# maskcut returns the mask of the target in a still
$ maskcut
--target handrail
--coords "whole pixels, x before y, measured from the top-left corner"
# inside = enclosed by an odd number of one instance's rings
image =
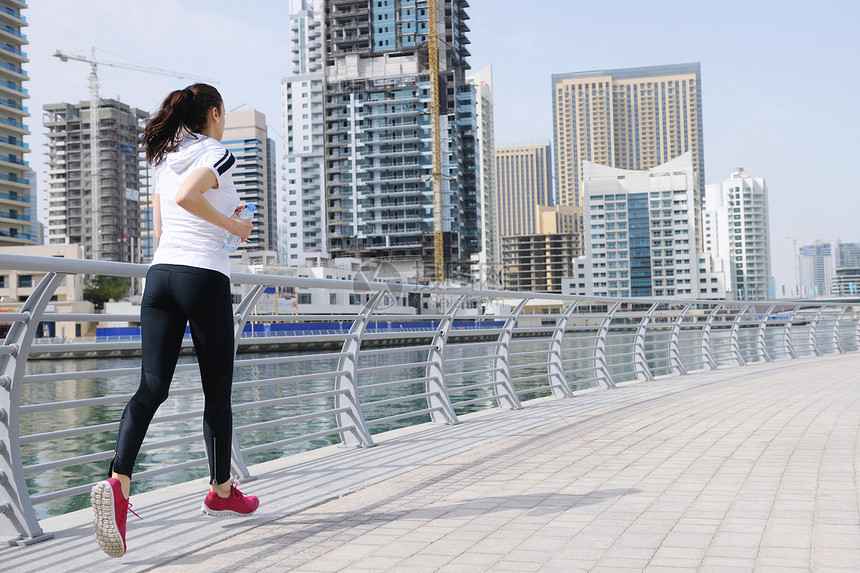
[[[613,388],[617,382],[654,380],[654,376],[799,357],[792,338],[807,340],[813,355],[855,352],[860,348],[860,311],[858,305],[799,301],[733,301],[658,299],[625,299],[428,286],[398,282],[382,283],[234,273],[231,281],[246,291],[234,314],[237,343],[259,340],[266,344],[305,345],[303,354],[247,355],[235,361],[233,472],[243,479],[254,479],[246,464],[247,456],[284,455],[296,448],[336,442],[359,447],[373,446],[372,432],[424,421],[456,425],[458,415],[480,407],[501,406],[522,409],[521,396],[567,398],[584,388]],[[68,372],[27,370],[28,362],[38,365],[31,353],[126,353],[140,348],[139,337],[117,342],[78,339],[35,345],[37,333],[44,322],[137,321],[137,313],[109,315],[90,312],[45,313],[64,275],[107,275],[138,278],[145,276],[147,265],[0,254],[0,268],[46,274],[20,309],[2,316],[10,327],[0,347],[0,478],[6,482],[0,490],[0,532],[16,533],[22,546],[53,536],[41,530],[35,508],[87,492],[91,483],[67,483],[59,490],[43,485],[28,488],[26,479],[49,482],[51,470],[107,459],[118,418],[89,419],[73,414],[85,408],[114,408],[129,398],[138,367],[83,364]],[[267,286],[337,290],[369,294],[369,300],[353,314],[321,315],[253,315],[254,304]],[[153,419],[154,436],[144,451],[162,451],[198,441],[197,433],[183,431],[185,420],[199,416],[202,392],[195,380],[196,363],[178,365],[171,411]],[[257,339],[243,330],[248,322],[331,323],[333,329]],[[384,302],[391,292],[436,299],[441,307],[425,315],[383,315]],[[142,479],[205,465],[198,453],[190,451],[138,474]],[[469,306],[486,301],[506,304],[510,311],[475,315]],[[558,315],[528,315],[528,304],[558,305]],[[74,440],[74,455],[62,454],[62,448],[45,448],[57,440]],[[49,427],[31,421],[59,409],[64,413]],[[67,389],[93,386],[98,392],[82,395]]]

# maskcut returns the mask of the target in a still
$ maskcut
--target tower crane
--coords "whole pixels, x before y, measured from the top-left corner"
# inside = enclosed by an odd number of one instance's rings
[[[89,77],[90,107],[90,173],[91,179],[93,240],[92,253],[92,259],[100,259],[102,254],[101,204],[99,164],[99,115],[98,111],[99,93],[98,65],[103,65],[136,71],[170,76],[182,79],[190,79],[218,83],[216,79],[181,73],[144,65],[100,59],[96,58],[96,47],[91,47],[90,56],[73,55],[57,50],[54,55],[63,62],[71,60],[84,62],[90,64],[91,71]]]
[[[428,51],[431,91],[431,120],[432,142],[431,146],[433,163],[432,172],[432,179],[434,203],[434,260],[435,280],[438,285],[443,284],[445,277],[443,217],[441,182],[441,144],[439,102],[439,63],[436,0],[428,0]]]

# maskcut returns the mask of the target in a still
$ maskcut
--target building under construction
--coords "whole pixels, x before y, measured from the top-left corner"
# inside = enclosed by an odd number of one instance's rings
[[[441,226],[446,278],[468,278],[471,255],[480,249],[480,217],[476,183],[475,148],[475,89],[466,82],[468,31],[465,0],[437,0],[435,13],[438,57],[438,92],[432,93],[428,41],[429,3],[425,0],[331,0],[324,3],[326,216],[331,257],[351,256],[374,261],[402,261],[404,268],[418,268],[418,274],[431,281],[434,277],[434,261],[438,260],[434,246],[434,182],[441,187]],[[432,123],[438,118],[432,108],[434,97],[438,100],[439,168],[434,168]]]
[[[150,114],[115,100],[99,100],[98,115],[98,190],[97,205],[99,216],[94,218],[92,163],[90,128],[90,102],[84,101],[77,105],[67,103],[47,104],[43,108],[48,140],[48,233],[46,243],[51,244],[84,244],[84,258],[123,262],[136,262],[140,260],[141,174],[140,147],[141,122]]]

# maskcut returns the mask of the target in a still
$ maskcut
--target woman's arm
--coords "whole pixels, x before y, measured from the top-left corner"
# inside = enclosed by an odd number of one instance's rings
[[[241,237],[243,241],[249,237],[253,228],[253,223],[249,220],[228,217],[217,211],[205,198],[202,194],[211,189],[217,187],[218,182],[213,171],[206,167],[200,167],[189,174],[183,182],[176,196],[176,203],[190,213],[202,219],[226,230],[232,234]]]
[[[158,193],[153,193],[151,198],[153,213],[153,229],[155,237],[155,248],[159,244],[162,231],[162,224],[160,204],[160,197]]]

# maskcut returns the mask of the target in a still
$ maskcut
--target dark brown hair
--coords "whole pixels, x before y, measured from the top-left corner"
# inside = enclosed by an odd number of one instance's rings
[[[205,129],[209,112],[212,108],[222,109],[223,100],[217,89],[207,84],[197,83],[180,90],[173,91],[165,99],[156,113],[149,118],[144,129],[143,142],[146,159],[153,166],[158,165],[163,159],[165,154],[174,151],[185,132],[198,133]]]

